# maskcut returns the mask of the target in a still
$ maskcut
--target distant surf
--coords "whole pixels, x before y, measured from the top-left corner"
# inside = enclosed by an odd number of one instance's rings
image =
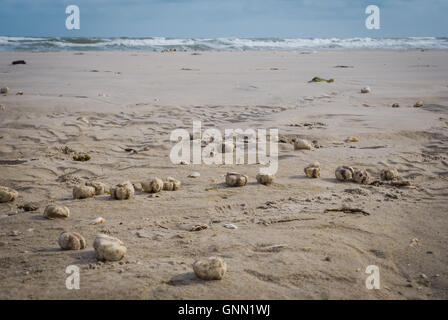
[[[396,38],[213,38],[167,38],[163,37],[131,38],[124,37],[116,38],[69,38],[59,37],[55,38],[37,37],[16,37],[0,36],[0,51],[13,51],[17,50],[30,51],[75,51],[98,50],[149,50],[153,51],[176,50],[199,51],[233,51],[256,50],[324,50],[351,49],[448,49],[448,38],[422,37]]]

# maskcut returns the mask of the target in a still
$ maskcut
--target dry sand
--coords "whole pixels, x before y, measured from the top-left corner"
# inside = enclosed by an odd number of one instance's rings
[[[189,53],[125,52],[44,53],[0,52],[0,87],[9,86],[10,94],[0,97],[4,110],[0,110],[0,185],[11,187],[19,191],[19,198],[13,203],[0,204],[0,298],[7,299],[341,299],[448,299],[447,215],[448,195],[448,51],[321,51],[317,52],[204,52],[199,55]],[[255,183],[259,165],[174,165],[168,157],[172,144],[169,140],[171,131],[177,128],[192,129],[192,120],[202,120],[203,127],[232,128],[278,128],[281,137],[314,140],[321,146],[310,151],[294,150],[292,144],[280,143],[278,176],[273,186],[265,186]],[[104,195],[84,200],[72,200],[72,187],[93,179],[112,185],[127,180],[136,182],[152,177],[175,177],[183,182],[180,191],[158,193],[155,198],[139,191],[133,200],[115,201]],[[338,182],[334,176],[335,167],[343,164],[367,168],[376,181],[382,168],[395,165],[401,177],[412,182],[412,187],[404,188]],[[99,231],[122,239],[129,250],[121,262],[97,263],[92,245],[95,236]],[[195,260],[214,255],[224,258],[229,270],[222,281],[205,281],[195,278],[191,265]],[[80,251],[61,251],[56,240],[63,230],[79,232],[87,239],[87,249]],[[41,217],[45,206],[53,202],[70,207],[71,215],[67,220],[47,220]],[[227,188],[222,184],[227,171],[237,171],[249,175],[249,184],[241,188]],[[79,265],[81,272],[81,290],[67,290],[65,268],[72,264]],[[376,265],[380,268],[381,290],[366,290],[367,265]],[[321,179],[307,179],[302,169],[314,160],[321,163]],[[64,146],[93,156],[89,162],[77,162],[61,150]],[[370,215],[324,211],[345,205],[366,210]],[[24,212],[16,207],[27,202],[38,203],[38,211]],[[335,79],[335,83],[307,83],[315,76]],[[210,228],[197,232],[188,231],[195,224],[207,224]],[[100,216],[107,220],[103,225],[89,225],[89,221]],[[15,59],[26,59],[27,65],[9,65]],[[371,94],[360,94],[360,88],[370,86]],[[202,175],[195,179],[186,177],[194,170]],[[417,100],[424,100],[423,108],[412,108]],[[347,137],[357,137],[359,142],[345,143]],[[223,228],[228,222],[237,225],[238,229]],[[126,147],[136,149],[138,153],[125,152]],[[85,117],[89,123],[79,122],[78,117]],[[392,103],[399,103],[401,108],[391,108]],[[338,64],[352,67],[336,68]]]

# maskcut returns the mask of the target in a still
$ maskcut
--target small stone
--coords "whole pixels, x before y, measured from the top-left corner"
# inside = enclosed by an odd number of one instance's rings
[[[12,231],[9,233],[9,236],[15,236],[13,237],[18,236],[20,235],[20,232],[16,230]]]
[[[392,108],[398,108],[401,106],[397,103],[393,103],[395,104],[392,104]]]
[[[19,206],[19,209],[22,209],[27,212],[31,211],[35,211],[39,209],[38,205],[31,203],[27,203],[21,206]]]
[[[53,204],[46,206],[43,216],[49,219],[61,218],[65,218],[69,217],[70,213],[70,211],[66,206],[54,204]]]
[[[188,177],[192,178],[196,178],[200,177],[200,173],[198,172],[192,172]]]
[[[94,187],[83,185],[85,186],[75,186],[73,189],[73,198],[76,199],[84,199],[93,197],[96,193],[96,189]]]
[[[218,280],[222,279],[225,274],[227,270],[227,266],[225,262],[221,258],[217,257],[211,257],[206,260],[200,260],[196,261],[193,265],[193,269],[197,277],[204,280]]]
[[[122,183],[121,183],[110,189],[110,194],[112,199],[121,200],[125,200],[133,198],[134,194],[134,188],[131,182],[127,181]]]
[[[358,142],[359,140],[359,139],[355,137],[352,137],[348,138],[344,141],[347,142]]]
[[[160,192],[163,188],[164,187],[164,183],[161,179],[156,177],[156,178],[151,179],[149,182],[141,182],[143,191],[151,193],[156,193]]]
[[[163,190],[170,191],[175,191],[179,189],[181,185],[181,182],[178,180],[172,177],[167,177],[165,181],[163,183]]]
[[[9,90],[9,88],[7,87],[3,87],[1,88],[0,89],[0,94],[8,94]]]
[[[189,230],[194,232],[204,230],[208,228],[208,225],[204,224],[197,224],[199,225],[195,225]]]
[[[342,181],[347,181],[352,179],[353,178],[354,170],[352,167],[346,166],[339,166],[335,171],[335,175],[337,180]]]
[[[105,184],[101,182],[91,181],[85,183],[86,186],[93,187],[95,190],[95,195],[101,195],[107,192],[110,192],[110,188]]]
[[[308,178],[319,178],[320,176],[320,166],[319,162],[315,162],[313,163],[308,165],[308,166],[304,168],[304,172]]]
[[[361,88],[361,93],[365,94],[366,93],[370,93],[371,91],[370,87],[366,86],[366,87]]]
[[[105,223],[105,219],[101,217],[97,217],[99,218],[96,218],[90,221],[89,224],[92,225],[96,225],[100,224]]]
[[[312,146],[310,142],[306,140],[302,139],[299,139],[294,142],[294,149],[297,150],[311,150],[312,148]]]
[[[98,234],[94,241],[93,246],[96,252],[97,260],[104,261],[119,261],[126,255],[127,249],[122,241],[117,238],[113,237],[103,234]]]
[[[358,183],[363,184],[369,184],[370,182],[370,174],[364,169],[355,169],[353,176],[353,180]]]
[[[83,236],[78,233],[74,232],[62,232],[59,237],[58,242],[61,248],[65,250],[81,250],[86,248],[86,242]]]
[[[414,107],[419,108],[423,106],[424,105],[423,101],[419,101],[415,103],[414,106]]]
[[[396,179],[398,176],[398,171],[396,168],[390,167],[382,170],[381,169],[380,176],[382,180],[386,180],[388,181]]]
[[[73,155],[73,157],[74,162],[75,161],[79,161],[83,162],[88,161],[91,159],[91,156],[87,154],[77,154]]]
[[[188,165],[188,162],[183,160],[182,160],[178,163],[181,165]]]
[[[23,91],[19,91],[15,94],[18,95],[22,95],[25,93]]]
[[[258,183],[265,185],[270,185],[273,183],[275,176],[274,174],[257,174],[256,179]]]
[[[232,224],[227,224],[223,225],[224,228],[231,229],[238,229],[238,227],[236,225]]]
[[[226,185],[232,187],[238,187],[246,185],[248,180],[248,177],[245,175],[233,172],[230,172],[226,174]]]
[[[17,199],[18,195],[18,192],[15,190],[11,188],[3,186],[0,186],[0,203],[11,202]]]

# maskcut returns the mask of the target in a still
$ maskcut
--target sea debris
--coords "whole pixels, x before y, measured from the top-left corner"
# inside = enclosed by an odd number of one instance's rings
[[[234,224],[224,224],[223,227],[229,229],[238,229],[238,227]]]
[[[89,120],[85,117],[81,116],[82,117],[79,117],[75,120],[82,122],[86,124],[89,124]]]
[[[388,168],[381,170],[380,174],[381,180],[385,180],[388,181],[396,179],[398,176],[398,171],[396,168],[392,167],[388,167]]]
[[[74,232],[62,232],[58,238],[58,242],[61,248],[65,250],[81,250],[86,248],[86,242],[83,236],[78,233]]]
[[[88,161],[92,158],[91,157],[89,154],[77,154],[73,155],[73,157],[74,162],[75,161],[79,161],[83,162]]]
[[[17,199],[18,195],[18,192],[15,190],[11,188],[4,186],[0,186],[0,203],[11,202]]]
[[[246,185],[248,180],[248,176],[246,176],[246,175],[234,172],[228,172],[226,175],[226,185],[232,187],[240,187]]]
[[[208,225],[204,224],[197,224],[190,228],[190,231],[195,232],[207,229],[208,227]]]
[[[175,191],[179,189],[181,185],[181,182],[178,180],[172,177],[167,177],[163,183],[163,190],[170,191]]]
[[[420,244],[420,240],[418,238],[415,238],[411,239],[409,246],[412,247],[418,247]]]
[[[18,95],[22,95],[25,93],[23,91],[19,91],[15,94]]]
[[[97,260],[104,261],[119,261],[126,255],[127,249],[122,241],[117,238],[103,234],[98,234],[95,239],[93,244],[96,254]]]
[[[13,65],[23,64],[26,64],[26,61],[24,60],[16,60],[11,63]]]
[[[392,106],[392,108],[399,108],[400,106],[400,104],[398,103],[393,103]]]
[[[188,177],[192,178],[196,178],[200,177],[200,173],[198,172],[192,172]]]
[[[84,199],[93,197],[96,193],[96,189],[93,187],[85,185],[80,185],[82,186],[75,186],[73,189],[73,198],[76,199]]]
[[[275,176],[274,174],[260,174],[260,173],[256,175],[256,179],[258,183],[265,185],[270,185],[273,183]]]
[[[66,206],[54,204],[49,204],[45,209],[43,214],[45,218],[49,219],[66,218],[70,216],[70,211]]]
[[[340,208],[332,209],[325,209],[324,213],[329,212],[339,212],[357,214],[362,214],[366,216],[371,214],[370,213],[365,211],[365,210],[358,208],[352,208],[348,206],[344,205]]]
[[[365,94],[367,93],[371,93],[371,88],[367,86],[360,89],[361,93]]]
[[[370,175],[366,169],[362,168],[360,169],[355,169],[353,175],[353,180],[358,183],[361,184],[369,184],[370,182]]]
[[[352,137],[348,138],[344,141],[347,142],[349,143],[350,142],[359,142],[359,139],[356,137]]]
[[[414,107],[418,108],[423,107],[424,104],[423,101],[419,101],[415,103],[414,106]]]
[[[279,252],[284,249],[288,248],[288,245],[284,244],[275,244],[273,245],[259,245],[256,251],[261,252]]]
[[[67,154],[67,155],[75,152],[76,151],[68,146],[62,146],[58,148],[63,154]]]
[[[137,154],[138,152],[136,149],[132,148],[124,148],[125,151],[130,153],[133,154]]]
[[[319,162],[315,162],[311,164],[304,168],[304,172],[307,177],[310,178],[319,178],[320,176],[320,166]]]
[[[297,150],[311,150],[312,148],[312,146],[310,142],[304,139],[296,139],[294,143],[294,149]]]
[[[334,79],[333,78],[327,79],[329,80],[319,77],[315,76],[317,77],[314,77],[311,81],[310,79],[309,83],[316,82],[322,82],[333,83],[334,81]]]
[[[120,184],[118,184],[110,189],[110,193],[111,199],[122,200],[127,200],[133,198],[134,194],[134,188],[131,182],[127,181]]]
[[[335,176],[337,180],[342,181],[348,181],[353,179],[354,170],[352,167],[348,166],[340,166],[336,168],[335,172]]]
[[[224,260],[218,257],[210,257],[205,260],[199,260],[193,263],[193,269],[197,277],[203,280],[221,280],[224,276],[227,270],[227,266]]]
[[[141,182],[142,187],[143,191],[151,193],[156,193],[161,192],[164,186],[164,183],[162,179],[156,177],[147,182]]]
[[[105,219],[101,217],[97,217],[99,218],[96,218],[90,221],[89,224],[92,225],[96,225],[105,223]]]
[[[86,186],[93,187],[95,190],[95,195],[101,195],[110,192],[110,188],[105,184],[101,182],[93,181],[88,181],[84,183]]]

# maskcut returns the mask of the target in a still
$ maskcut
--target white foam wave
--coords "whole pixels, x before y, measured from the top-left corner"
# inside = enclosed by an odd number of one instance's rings
[[[249,39],[243,38],[189,39],[157,37],[145,38],[48,38],[12,37],[0,36],[0,50],[133,50],[157,50],[170,49],[193,50],[294,50],[343,49],[448,49],[448,38],[420,37],[398,38],[267,38]]]

